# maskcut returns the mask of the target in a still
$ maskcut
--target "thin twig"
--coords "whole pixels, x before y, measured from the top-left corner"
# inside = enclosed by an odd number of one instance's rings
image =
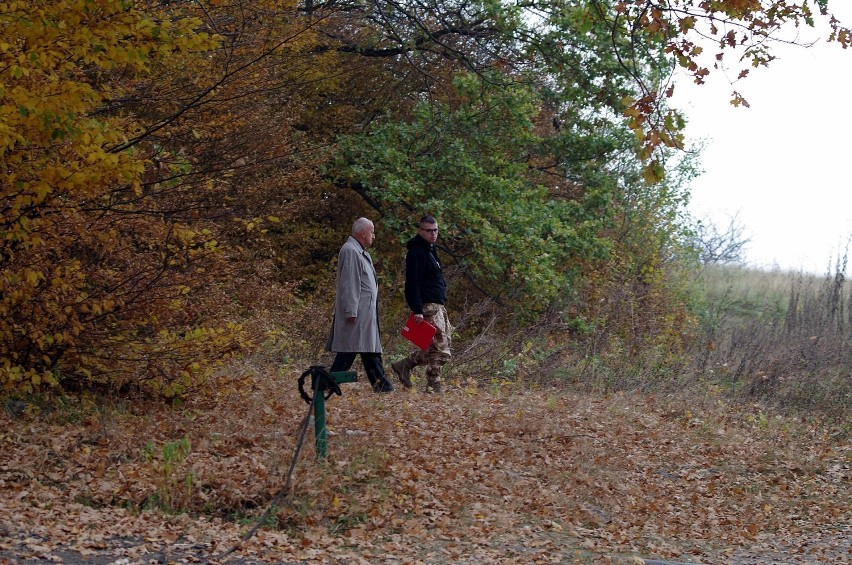
[[[302,448],[303,447],[311,415],[312,415],[314,403],[310,402],[307,414],[304,418],[298,442],[290,466],[284,486],[279,491],[272,500],[267,509],[261,517],[246,533],[236,545],[220,556],[222,560],[241,547],[241,545],[255,534],[257,530],[265,524],[273,508],[275,508],[283,497],[289,492],[293,474]],[[315,394],[320,394],[323,392],[315,392]]]

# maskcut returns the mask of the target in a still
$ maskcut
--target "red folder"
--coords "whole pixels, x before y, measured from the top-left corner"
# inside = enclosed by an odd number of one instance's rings
[[[428,349],[433,339],[437,329],[431,324],[425,320],[418,324],[415,320],[414,314],[411,312],[405,325],[401,331],[401,335],[423,350]]]

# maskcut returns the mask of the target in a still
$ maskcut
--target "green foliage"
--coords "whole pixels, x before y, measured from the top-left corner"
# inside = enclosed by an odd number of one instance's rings
[[[195,479],[194,473],[186,469],[186,460],[192,451],[188,437],[180,440],[165,442],[159,453],[152,443],[145,444],[144,457],[151,467],[155,478],[156,491],[148,500],[149,505],[169,513],[177,513],[185,511],[190,507]]]
[[[420,103],[410,122],[389,121],[376,126],[369,134],[343,137],[338,147],[335,177],[360,186],[383,207],[384,223],[406,237],[411,216],[429,212],[437,216],[448,238],[443,241],[449,252],[472,278],[491,295],[526,295],[525,306],[533,309],[543,307],[566,289],[575,273],[572,267],[580,261],[604,254],[605,247],[596,237],[603,218],[607,187],[600,179],[592,179],[582,198],[560,198],[542,183],[546,180],[529,162],[542,152],[542,139],[534,132],[540,102],[531,88],[520,84],[494,90],[476,75],[463,75],[455,81],[457,105]]]

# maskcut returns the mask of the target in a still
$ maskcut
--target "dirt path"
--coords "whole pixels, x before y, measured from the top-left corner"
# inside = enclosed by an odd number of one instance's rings
[[[273,386],[175,410],[149,406],[97,408],[69,424],[51,416],[0,419],[0,563],[478,563],[618,563],[791,564],[852,562],[852,448],[832,431],[754,411],[735,411],[725,407],[685,410],[682,403],[651,397],[592,397],[557,391],[455,389],[440,397],[414,394],[373,395],[358,383],[329,402],[329,459],[320,463],[309,444],[297,466],[293,494],[274,514],[274,529],[264,529],[224,561],[220,556],[234,545],[284,482],[305,405]],[[182,441],[189,447],[183,459],[167,449]],[[189,513],[163,513],[164,500]]]

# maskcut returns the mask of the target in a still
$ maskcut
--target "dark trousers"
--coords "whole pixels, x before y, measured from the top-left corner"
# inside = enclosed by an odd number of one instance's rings
[[[362,363],[370,383],[374,390],[381,391],[393,390],[391,383],[386,379],[384,369],[381,353],[363,352],[359,353],[353,352],[341,352],[337,353],[330,369],[331,372],[342,371],[346,371],[350,369],[357,355],[361,356]]]

